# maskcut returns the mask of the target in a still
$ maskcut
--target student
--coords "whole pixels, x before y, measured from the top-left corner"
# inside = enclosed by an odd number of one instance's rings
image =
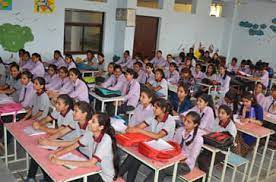
[[[146,79],[145,81],[146,85],[148,83],[152,85],[155,81],[155,73],[154,75],[153,70],[154,68],[152,63],[147,63],[146,66],[146,73],[145,71],[146,75]]]
[[[66,54],[65,57],[65,61],[67,65],[66,65],[68,70],[70,70],[72,68],[76,68],[76,65],[72,55],[70,54]]]
[[[203,58],[202,59],[204,63],[210,63],[212,59],[210,56],[210,52],[209,51],[205,51],[204,54]]]
[[[85,82],[81,79],[81,75],[77,69],[75,68],[73,68],[69,70],[69,78],[73,84],[73,91],[69,93],[69,96],[78,101],[87,101],[85,102],[89,103],[89,99],[88,88]]]
[[[34,65],[34,63],[33,63],[29,52],[27,51],[25,51],[23,58],[23,59],[25,63],[21,66],[20,66],[22,70],[31,70]]]
[[[192,86],[194,86],[195,82],[194,78],[193,78],[191,70],[187,68],[183,68],[181,71],[180,77],[181,76],[179,80],[179,83],[182,83],[186,85],[186,87],[187,85],[189,89],[192,89]]]
[[[192,61],[190,58],[191,57],[186,57],[185,60],[184,64],[181,68],[181,69],[188,68],[189,70],[193,70],[193,66]]]
[[[216,119],[212,132],[222,132],[226,131],[227,132],[235,138],[237,134],[237,130],[235,124],[232,119],[232,109],[225,105],[221,105],[218,110],[218,119]],[[210,172],[209,171],[211,160],[212,155],[210,151],[204,150],[203,151],[200,155],[199,154],[198,161],[199,168],[208,174]],[[215,160],[215,164],[218,164],[224,161],[225,157],[225,156],[223,153],[219,152],[216,156]]]
[[[112,62],[108,64],[107,70],[107,74],[104,76],[105,80],[105,81],[111,77],[114,73],[114,71],[115,63]]]
[[[243,123],[254,123],[258,125],[262,125],[263,121],[263,111],[262,107],[258,104],[254,96],[254,95],[249,92],[245,92],[242,97],[242,105],[239,113],[241,117],[240,121]],[[243,156],[246,156],[254,146],[256,139],[253,137],[249,135],[245,134],[239,134],[236,142],[237,144],[235,152]]]
[[[176,63],[173,58],[171,54],[168,54],[167,56],[166,63],[164,68],[165,70],[169,70],[170,64],[172,63]]]
[[[176,63],[170,63],[169,69],[167,74],[166,77],[167,80],[169,84],[177,84],[179,81],[179,72],[177,71],[177,67]]]
[[[207,68],[207,70],[205,74],[204,73],[204,78],[206,78],[212,81],[215,80],[216,80],[216,69],[214,65],[213,64],[209,64]]]
[[[186,118],[181,118],[184,120],[182,120],[184,127],[179,128],[177,129],[173,140],[179,144],[180,144],[182,150],[186,157],[186,159],[179,162],[177,170],[177,174],[179,175],[183,175],[187,174],[191,171],[192,171],[195,166],[196,161],[199,154],[203,145],[203,140],[202,136],[198,133],[200,122],[200,118],[199,114],[193,111],[192,111],[187,114]],[[167,181],[172,180],[173,171],[174,167],[172,165],[171,167],[161,170],[159,174],[158,181],[162,182],[166,180]],[[152,182],[154,179],[154,172],[151,172],[146,178],[145,182]]]
[[[6,79],[6,70],[5,66],[1,57],[0,58],[0,87],[4,85],[5,85]]]
[[[136,80],[140,83],[145,84],[146,80],[146,74],[143,70],[143,66],[141,62],[135,62],[133,66],[134,70],[138,75],[138,76]]]
[[[149,62],[152,63],[154,66],[154,68],[161,68],[165,67],[166,63],[166,61],[162,56],[162,51],[160,50],[159,49],[156,53],[155,57]]]
[[[220,60],[219,56],[217,52],[216,51],[213,55],[211,62],[213,64],[217,67],[220,65]]]
[[[19,97],[22,86],[20,80],[20,73],[18,64],[14,63],[12,63],[10,67],[10,76],[7,78],[6,83],[4,86],[0,86],[0,93],[2,94],[6,94],[10,96],[14,99],[15,102],[17,102],[19,101]]]
[[[93,114],[91,108],[89,104],[83,101],[78,102],[74,106],[74,112],[72,112],[72,106],[73,102],[71,98],[67,95],[60,95],[57,101],[56,107],[56,111],[42,119],[37,122],[33,122],[33,127],[47,132],[50,134],[47,138],[40,138],[37,142],[41,145],[53,146],[62,147],[66,147],[78,142],[81,136],[85,133],[89,120],[91,120]],[[26,182],[34,182],[36,173],[39,166],[36,162],[32,159],[30,163],[30,167],[28,171]],[[54,120],[57,119],[58,129],[50,129],[45,126],[45,124]],[[44,178],[43,181],[52,181],[48,175],[42,170]],[[63,140],[55,140],[60,137]]]
[[[150,63],[149,57],[145,57],[143,60],[143,68],[145,72],[146,70],[146,66],[149,62]]]
[[[257,75],[259,72],[260,76],[259,75],[257,76],[256,77],[261,80],[262,84],[267,88],[269,84],[269,75],[267,69],[266,71],[262,62],[261,64],[257,65],[256,66],[256,71]]]
[[[93,51],[91,50],[87,50],[86,53],[86,57],[83,61],[84,64],[88,64],[88,65],[96,67],[97,65],[97,59],[94,55]]]
[[[106,114],[100,113],[96,113],[89,122],[88,127],[88,131],[86,131],[84,135],[80,138],[78,142],[68,147],[53,154],[50,159],[53,163],[60,165],[71,165],[79,167],[91,167],[98,166],[102,169],[101,173],[93,175],[88,177],[88,181],[107,182],[111,182],[117,179],[119,167],[119,161],[118,150],[116,141],[115,136],[115,132],[113,128],[110,124],[110,118]],[[74,149],[78,148],[82,154],[83,154],[90,160],[84,161],[68,161],[59,159],[58,157],[64,155],[64,154],[74,150]]]
[[[198,65],[197,63],[195,69],[192,70],[192,74],[196,82],[196,83],[200,83],[203,78],[204,78],[204,73],[201,71],[202,67],[201,69],[201,64],[198,63]]]
[[[123,68],[132,68],[133,66],[133,60],[131,59],[129,50],[126,50],[124,53],[122,58],[116,62],[116,64],[121,66]]]
[[[104,70],[104,65],[105,67],[104,63],[105,61],[104,57],[105,57],[103,53],[99,52],[97,55],[97,59],[98,61],[97,66],[97,70],[101,72],[105,71]]]
[[[57,73],[57,69],[56,65],[50,64],[48,67],[47,73],[46,73],[44,77],[46,82],[46,89],[48,89],[48,86],[52,84],[53,84],[54,81],[55,83],[58,78],[59,77]]]
[[[51,64],[52,64],[56,65],[56,66],[58,69],[63,66],[67,66],[66,63],[63,58],[60,51],[59,50],[55,50],[54,52],[54,56],[53,59],[45,63],[46,67],[47,66]]]
[[[156,92],[157,95],[161,97],[166,98],[168,97],[168,84],[165,78],[165,75],[162,69],[157,69],[155,72],[155,81],[152,85],[152,89]]]
[[[222,97],[229,91],[230,87],[230,85],[231,77],[227,75],[226,71],[226,67],[222,65],[220,65],[219,68],[219,73],[216,78],[216,80],[219,84],[220,82],[220,88],[219,86],[220,90],[219,91]]]
[[[223,98],[221,98],[217,104],[216,108],[220,108],[218,107],[222,105],[228,105],[226,106],[230,107],[233,112],[233,114],[237,114],[238,110],[238,95],[237,90],[233,89],[230,89],[225,95]]]
[[[114,68],[114,74],[102,84],[102,87],[105,88],[112,90],[118,90],[122,92],[120,93],[123,93],[123,89],[125,84],[126,84],[126,79],[122,72],[122,69],[120,65],[115,65]]]
[[[192,107],[192,104],[190,100],[189,93],[189,87],[183,83],[181,83],[178,85],[177,94],[177,98],[175,99],[171,99],[171,101],[170,101],[173,107],[173,115],[177,116],[178,115],[182,113],[187,111],[188,110]]]
[[[175,130],[175,122],[173,118],[169,113],[171,112],[171,107],[169,103],[165,100],[163,99],[157,99],[154,104],[154,113],[155,117],[149,118],[147,119],[143,122],[133,127],[129,127],[127,128],[127,132],[134,133],[140,133],[148,136],[156,140],[161,138],[167,141],[172,140]],[[120,167],[119,174],[122,177],[126,172],[127,174],[127,182],[134,182],[139,168],[141,164],[141,162],[129,155]],[[147,128],[147,130],[144,129]]]
[[[26,52],[25,49],[19,49],[18,53],[19,61],[19,65],[20,67],[24,65],[25,64],[24,57],[24,53]]]
[[[184,64],[185,58],[186,57],[185,52],[181,51],[183,52],[180,52],[178,56],[175,61],[176,61],[177,64],[180,65]]]
[[[136,108],[135,107],[134,113],[131,118],[128,125],[132,127],[133,126],[137,125],[143,122],[148,118],[150,118],[154,117],[153,104],[152,106],[153,94],[149,89],[145,89],[141,91],[140,100],[140,102]]]
[[[33,85],[36,92],[36,94],[34,94],[32,101],[32,107],[29,109],[28,110],[26,115],[20,120],[23,121],[24,121],[30,118],[30,119],[35,120],[43,118],[48,115],[50,103],[48,96],[45,92],[45,79],[41,77],[38,77],[34,79],[34,83]]]
[[[136,62],[140,62],[142,64],[142,68],[145,66],[143,65],[144,63],[142,60],[142,54],[140,53],[136,53],[133,60],[133,64],[136,63]],[[134,66],[135,65],[133,65],[133,66]],[[134,70],[134,67],[133,68]]]
[[[32,100],[35,94],[36,94],[33,86],[32,79],[32,74],[28,71],[23,71],[21,74],[21,80],[22,88],[20,92],[19,99],[19,103],[21,103],[24,108],[27,109],[31,108],[32,104]]]
[[[33,53],[32,56],[33,67],[29,70],[33,75],[33,78],[40,77],[44,77],[45,73],[45,71],[41,58],[40,54],[36,53]]]
[[[203,94],[197,98],[197,101],[196,106],[181,114],[183,116],[185,116],[188,112],[193,111],[197,112],[201,117],[201,122],[199,127],[202,129],[209,131],[212,131],[214,125],[215,115],[213,104],[211,96],[210,96],[206,94]]]
[[[239,71],[241,71],[247,74],[250,74],[251,73],[248,63],[247,65],[247,60],[242,60],[240,64],[240,66],[238,70]]]
[[[255,84],[254,95],[255,97],[257,102],[261,107],[262,105],[262,109],[265,105],[265,97],[263,93],[265,89],[266,90],[265,86],[260,82],[258,82]]]
[[[238,61],[236,57],[233,57],[231,61],[231,65],[230,63],[228,67],[229,72],[236,74],[239,69],[239,67],[237,63]]]
[[[273,85],[271,89],[271,95],[265,98],[264,110],[264,112],[266,112],[276,115],[276,85]]]

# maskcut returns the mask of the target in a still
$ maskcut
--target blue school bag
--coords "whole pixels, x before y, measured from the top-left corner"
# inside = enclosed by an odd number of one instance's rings
[[[87,64],[83,63],[80,63],[76,64],[76,65],[79,70],[86,70],[93,71],[97,71],[97,67],[95,66],[91,66]]]
[[[95,88],[95,93],[100,96],[103,97],[108,98],[121,96],[121,91],[117,90],[111,90],[104,88]]]

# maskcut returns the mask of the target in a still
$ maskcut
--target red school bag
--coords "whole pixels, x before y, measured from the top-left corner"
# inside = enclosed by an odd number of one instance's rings
[[[115,136],[118,143],[123,146],[128,147],[136,145],[141,142],[149,141],[153,139],[152,138],[148,136],[138,133],[125,133],[123,134],[118,134]]]
[[[162,161],[172,158],[180,154],[181,152],[181,147],[178,143],[171,141],[166,142],[168,143],[174,148],[170,150],[157,150],[148,145],[144,142],[139,143],[138,147],[138,151],[145,156],[152,159]]]
[[[0,104],[0,123],[3,123],[1,119],[1,114],[13,112],[15,112],[14,116],[15,115],[16,115],[17,112],[23,108],[23,106],[19,103],[8,103],[6,104]]]

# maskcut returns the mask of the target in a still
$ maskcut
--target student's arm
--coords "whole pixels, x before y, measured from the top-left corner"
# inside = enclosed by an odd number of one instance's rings
[[[68,126],[63,126],[58,129],[54,131],[56,131],[56,132],[52,134],[52,135],[47,138],[50,139],[56,139],[63,136],[72,131],[72,129]]]
[[[149,125],[145,122],[140,123],[142,124],[135,125],[137,126],[127,128],[127,132],[134,133],[140,133],[148,136],[152,138],[157,139],[162,138],[168,134],[163,130],[162,130],[158,133],[154,133],[149,131],[143,130]]]
[[[157,87],[153,87],[151,88],[155,91],[158,91],[162,89],[162,87],[160,86],[155,86]]]
[[[97,159],[93,157],[92,159],[85,161],[77,161],[63,160],[56,158],[58,157],[55,157],[51,158],[51,161],[56,164],[61,165],[71,165],[73,166],[85,168],[92,167],[96,166],[96,164],[98,161]]]
[[[44,111],[38,111],[36,114],[31,117],[31,119],[35,120],[41,116],[42,116],[43,112]]]
[[[0,86],[0,90],[4,90],[8,88],[10,86],[6,85],[2,85],[4,86]]]
[[[79,137],[71,141],[57,140],[50,140],[46,138],[40,138],[38,141],[39,144],[42,145],[47,146],[51,146],[62,147],[63,148],[74,144],[75,142],[76,144],[79,139]]]
[[[52,155],[52,157],[58,157],[70,152],[74,150],[80,146],[79,142],[76,142],[80,139],[78,137],[78,140],[70,145],[69,145],[65,147],[55,151]],[[50,157],[51,159],[51,156]]]
[[[24,121],[30,118],[32,114],[32,108],[31,108],[27,110],[27,114],[18,122],[23,121]]]
[[[45,125],[42,125],[36,122],[34,123],[33,124],[33,128],[39,130],[46,132],[48,134],[52,135],[56,133],[63,128],[49,128]]]
[[[15,88],[8,88],[6,89],[1,91],[1,93],[5,94],[9,94],[9,95],[14,93],[16,90]]]

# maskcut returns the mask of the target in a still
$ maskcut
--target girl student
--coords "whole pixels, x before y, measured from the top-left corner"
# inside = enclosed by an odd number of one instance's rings
[[[221,132],[226,131],[235,138],[237,134],[237,130],[235,124],[232,119],[232,112],[231,108],[226,105],[221,105],[218,110],[218,118],[217,118],[212,131],[215,132]],[[208,174],[212,155],[210,151],[204,150],[202,151],[198,158],[198,160],[199,168],[204,171]],[[215,164],[219,164],[220,163],[224,160],[225,156],[224,154],[220,153],[219,152],[216,156],[215,160]]]
[[[104,70],[104,61],[105,63],[104,54],[100,52],[99,52],[97,56],[98,63],[97,64],[97,70],[101,72],[105,71]]]
[[[32,80],[32,76],[31,72],[27,71],[23,71],[21,74],[21,80],[22,88],[20,92],[19,99],[19,103],[21,103],[23,107],[27,109],[31,107],[32,105],[32,100],[35,94],[36,94],[35,91]]]
[[[145,68],[146,72],[145,70],[146,76],[146,77],[145,83],[147,84],[151,84],[152,86],[152,84],[155,80],[155,76],[154,71],[153,73],[154,68],[152,63],[147,63],[146,66],[146,70]]]
[[[134,70],[138,75],[137,80],[139,83],[145,84],[146,78],[146,74],[143,69],[143,66],[141,62],[135,62],[133,66]]]
[[[66,54],[65,57],[65,61],[67,65],[66,65],[68,70],[70,70],[72,68],[76,68],[76,65],[72,55],[70,54]]]
[[[201,82],[201,81],[204,77],[204,73],[201,71],[202,67],[201,69],[201,64],[199,63],[197,63],[195,67],[196,68],[192,70],[192,74],[196,82],[197,83]]]
[[[220,83],[220,91],[218,91],[222,94],[220,95],[223,96],[229,91],[230,87],[230,85],[231,77],[227,75],[226,71],[226,67],[224,65],[220,65],[219,68],[219,74],[217,76],[216,81]]]
[[[45,79],[41,77],[38,77],[34,79],[34,81],[33,86],[36,93],[37,94],[34,94],[32,101],[32,107],[29,108],[26,115],[20,120],[23,121],[24,121],[28,119],[29,118],[33,119],[31,120],[41,119],[48,115],[50,103],[48,96],[45,91]]]
[[[33,67],[33,63],[29,52],[27,51],[25,51],[23,58],[23,59],[25,63],[25,64],[20,66],[22,70],[29,70]]]
[[[220,99],[217,104],[216,106],[217,110],[221,105],[226,105],[231,108],[231,109],[233,113],[233,114],[237,114],[238,110],[238,91],[235,89],[230,89],[225,95],[225,97]]]
[[[89,99],[88,88],[85,82],[82,80],[81,75],[78,70],[79,69],[73,68],[69,70],[69,78],[73,84],[73,89],[69,94],[70,97],[79,101],[87,101],[85,102],[89,103]]]
[[[19,97],[22,86],[20,80],[20,73],[18,64],[14,63],[12,63],[10,67],[10,76],[7,78],[6,83],[5,85],[1,86],[0,87],[0,93],[9,95],[13,98],[15,102],[17,102],[19,101]]]
[[[157,95],[161,97],[166,98],[168,97],[168,84],[165,78],[165,75],[163,70],[161,69],[156,69],[155,74],[155,82],[153,82],[152,87],[153,90],[155,91]]]
[[[183,119],[182,121],[184,125],[184,127],[178,128],[174,136],[174,141],[180,144],[184,153],[187,158],[184,160],[179,162],[177,170],[177,174],[182,175],[189,173],[194,168],[197,158],[200,153],[201,149],[203,145],[203,140],[202,135],[198,133],[200,122],[200,116],[197,112],[192,111],[187,114],[186,118],[181,118]],[[168,177],[172,177],[173,173],[173,167],[169,167],[160,171],[158,181],[162,182],[166,177],[166,181],[168,181]],[[147,177],[145,181],[146,182],[152,182],[154,179],[154,172],[151,172]]]
[[[266,90],[265,86],[260,82],[257,82],[255,85],[254,91],[254,95],[258,104],[263,107],[264,107],[265,103],[265,97],[263,93],[265,89]]]
[[[48,90],[48,85],[50,85],[54,83],[58,78],[57,69],[56,65],[51,64],[51,65],[48,66],[48,68],[47,72],[44,77],[46,82],[46,87]]]
[[[33,67],[29,70],[33,75],[33,78],[40,77],[44,77],[45,73],[45,71],[41,58],[40,54],[36,53],[33,53],[32,56]]]
[[[207,68],[207,70],[205,74],[204,73],[204,78],[206,78],[212,81],[215,80],[216,80],[216,69],[214,65],[213,64],[209,64]]]
[[[269,97],[268,95],[265,99],[264,110],[264,112],[270,113],[271,114],[276,115],[276,85],[273,85],[271,89],[271,93]]]
[[[154,106],[154,117],[146,119],[141,123],[132,127],[128,127],[126,131],[132,133],[140,133],[146,135],[155,139],[163,138],[165,140],[172,140],[175,130],[175,122],[173,118],[169,113],[171,112],[171,108],[170,104],[164,99],[160,98],[155,101]],[[126,172],[127,174],[127,182],[131,182],[135,181],[136,176],[140,165],[141,165],[141,162],[131,156],[128,156],[121,166],[119,172],[119,176],[123,176]]]
[[[181,114],[182,116],[186,116],[187,113],[191,111],[194,111],[201,115],[201,119],[200,128],[208,131],[212,131],[213,125],[214,127],[215,113],[214,108],[211,96],[210,96],[206,94],[202,94],[197,98],[197,102],[195,106],[187,111]]]
[[[178,86],[177,91],[177,98],[176,98],[171,99],[171,103],[173,107],[173,115],[177,116],[178,115],[182,113],[187,111],[188,110],[192,107],[192,102],[190,100],[189,92],[189,88],[186,84],[182,83],[181,82]]]
[[[119,167],[119,161],[118,150],[116,141],[115,136],[115,132],[113,128],[110,123],[110,119],[107,114],[101,113],[96,113],[88,123],[88,129],[85,133],[79,140],[79,141],[68,147],[58,151],[53,154],[50,159],[53,163],[60,165],[71,165],[81,167],[86,167],[101,166],[102,172],[98,174],[94,175],[88,177],[88,181],[107,182],[111,182],[117,179]],[[62,160],[58,158],[58,157],[75,149],[77,148],[89,159],[86,161],[76,161]]]
[[[179,76],[181,76],[179,80],[179,83],[182,83],[186,85],[190,89],[194,86],[195,82],[195,78],[194,80],[191,70],[187,68],[183,68],[181,71],[181,75]]]
[[[52,64],[56,65],[58,69],[63,66],[66,66],[66,64],[64,60],[60,51],[59,50],[55,50],[54,52],[53,59],[49,61],[44,63],[47,67],[48,65]]]
[[[145,89],[141,91],[140,100],[140,102],[136,108],[135,107],[134,113],[131,118],[128,125],[130,126],[134,126],[139,124],[146,120],[148,118],[152,118],[154,117],[153,104],[152,106],[153,97],[153,93],[149,89]]]
[[[168,72],[166,76],[166,78],[168,82],[168,83],[173,84],[177,84],[179,80],[179,72],[178,72],[176,63],[170,63]]]

